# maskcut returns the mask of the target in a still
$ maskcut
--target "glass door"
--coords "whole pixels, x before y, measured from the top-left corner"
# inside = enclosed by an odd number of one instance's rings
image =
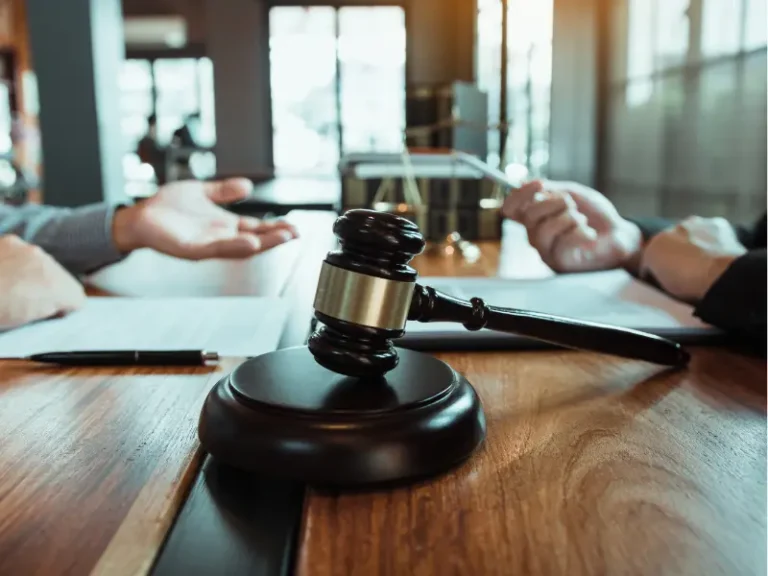
[[[361,152],[398,152],[402,150],[405,125],[405,71],[406,51],[405,18],[403,9],[399,7],[344,7],[339,9],[339,63],[342,139],[342,149],[344,153]]]
[[[495,127],[489,131],[489,164],[502,168],[514,180],[547,175],[549,160],[549,134],[552,61],[553,0],[478,0],[477,27],[477,46],[478,86],[488,94],[489,125]],[[506,53],[502,54],[502,17],[505,5],[507,10]],[[501,118],[502,77],[506,77],[506,116]],[[502,76],[503,65],[506,69]]]
[[[168,147],[176,130],[186,122],[199,149],[190,155],[189,161],[195,177],[203,178],[214,176],[216,169],[216,158],[211,150],[216,140],[215,113],[215,99],[212,61],[206,57],[153,57],[149,58],[129,58],[124,61],[120,76],[121,100],[121,120],[123,139],[123,167],[129,195],[145,195],[154,188],[156,176],[152,166],[142,163],[137,154],[137,144],[148,132],[150,116],[155,116],[157,123],[157,143],[163,147]]]
[[[276,173],[330,174],[334,171],[339,159],[338,101],[337,97],[336,12],[333,7],[294,7],[274,7],[270,12],[270,49],[273,132],[273,151]]]
[[[401,7],[336,7],[324,6],[302,7],[273,7],[270,12],[270,49],[274,163],[277,174],[335,175],[341,155],[353,152],[395,152],[401,150],[405,123],[405,16]]]

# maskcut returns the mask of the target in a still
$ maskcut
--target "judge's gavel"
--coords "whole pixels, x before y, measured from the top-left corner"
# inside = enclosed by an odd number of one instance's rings
[[[310,484],[337,488],[388,485],[425,479],[459,466],[480,447],[486,436],[486,420],[480,397],[467,378],[433,355],[394,347],[392,340],[403,336],[407,321],[450,321],[462,323],[468,330],[489,329],[508,331],[565,346],[620,355],[673,366],[685,365],[689,357],[676,343],[641,332],[521,310],[490,307],[477,298],[464,302],[418,284],[416,271],[407,264],[426,244],[417,227],[404,218],[381,212],[354,209],[339,217],[334,226],[341,248],[328,254],[322,268],[314,305],[320,326],[311,336],[307,345],[276,350],[245,361],[211,389],[202,410],[197,431],[203,448],[217,461],[246,470],[292,478]]]
[[[517,334],[564,347],[605,353],[680,368],[688,363],[689,355],[678,343],[641,331],[518,309],[503,308],[486,305],[479,297],[466,301],[449,296],[416,282],[417,273],[408,263],[425,248],[425,241],[417,226],[408,220],[392,214],[367,210],[350,210],[337,219],[333,229],[340,242],[340,249],[329,253],[323,263],[314,303],[315,315],[322,325],[311,335],[308,344],[309,350],[320,365],[339,374],[358,377],[374,377],[383,375],[398,365],[398,354],[391,340],[403,336],[407,320],[425,322],[435,321],[460,323],[469,330],[489,329]]]

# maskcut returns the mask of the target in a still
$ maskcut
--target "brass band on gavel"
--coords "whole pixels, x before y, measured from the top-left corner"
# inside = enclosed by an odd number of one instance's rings
[[[348,270],[324,262],[321,269],[314,305],[316,311],[336,319],[358,325],[389,330],[401,330],[405,328],[409,309],[413,295],[415,282],[406,282],[377,277]]]

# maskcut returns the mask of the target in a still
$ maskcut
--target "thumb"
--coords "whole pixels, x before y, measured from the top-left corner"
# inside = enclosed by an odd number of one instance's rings
[[[232,178],[220,181],[208,182],[204,184],[205,195],[212,201],[217,204],[226,204],[236,202],[245,198],[253,191],[253,183],[249,180],[245,178]]]

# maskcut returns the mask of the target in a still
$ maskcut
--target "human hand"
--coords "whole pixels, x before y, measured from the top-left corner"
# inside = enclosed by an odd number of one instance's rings
[[[622,266],[635,267],[642,245],[642,234],[637,225],[622,218],[611,202],[594,189],[573,182],[556,182],[535,180],[524,185],[506,198],[502,210],[505,217],[523,224],[527,230],[529,241],[549,267],[558,272],[575,272],[610,269]]]
[[[14,236],[0,236],[0,307],[0,329],[4,330],[17,327],[32,322],[68,313],[81,307],[85,302],[86,297],[82,285],[49,255],[38,247],[29,244]]]
[[[671,228],[656,235],[649,241],[642,254],[640,266],[641,275],[652,275],[663,289],[679,299],[690,302],[699,302],[719,277],[723,274],[733,261],[748,251],[739,241],[733,228],[725,219],[692,217]]]
[[[297,237],[297,232],[292,225],[283,221],[266,222],[252,217],[236,215],[218,206],[244,199],[250,192],[252,186],[249,180],[241,179],[230,179],[218,182],[181,181],[162,186],[154,196],[136,205],[118,210],[113,220],[113,236],[115,244],[120,251],[127,252],[140,248],[150,248],[172,256],[193,260],[212,258],[246,258],[264,251]]]

